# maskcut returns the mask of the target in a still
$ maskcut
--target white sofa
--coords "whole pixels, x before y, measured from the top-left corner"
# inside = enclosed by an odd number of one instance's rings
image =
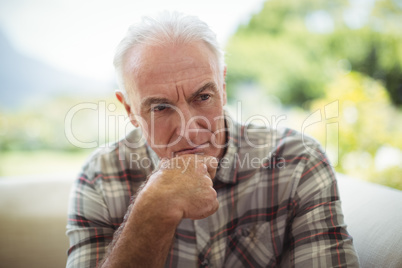
[[[0,178],[0,206],[1,228],[0,251],[0,267],[13,268],[25,267],[36,268],[64,267],[66,262],[68,245],[68,240],[65,234],[67,207],[69,193],[72,183],[71,179],[50,178],[46,179],[26,179]],[[402,192],[385,187],[352,179],[339,174],[338,179],[346,222],[349,227],[349,231],[354,238],[355,246],[359,256],[362,267],[402,267]]]

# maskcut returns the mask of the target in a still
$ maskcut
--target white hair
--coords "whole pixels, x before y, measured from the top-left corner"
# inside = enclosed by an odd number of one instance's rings
[[[154,46],[170,44],[186,44],[194,42],[204,42],[216,58],[218,65],[219,71],[223,76],[224,64],[224,53],[217,42],[216,35],[205,22],[194,16],[190,16],[175,12],[170,13],[166,11],[161,13],[156,18],[148,17],[143,17],[141,22],[130,26],[126,35],[122,40],[117,47],[113,62],[115,67],[118,85],[127,101],[127,92],[125,88],[123,76],[123,67],[125,58],[130,50],[138,44]]]

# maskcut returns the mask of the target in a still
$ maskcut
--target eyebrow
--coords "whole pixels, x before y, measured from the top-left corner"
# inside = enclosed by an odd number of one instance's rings
[[[171,102],[169,99],[161,97],[150,97],[143,100],[140,105],[141,109],[146,109],[151,106],[155,104],[171,104]],[[205,84],[195,92],[187,99],[191,100],[195,98],[200,94],[205,91],[205,90],[210,89],[215,93],[217,93],[218,92],[216,84],[213,82],[208,82]]]
[[[215,93],[218,93],[217,87],[215,83],[213,82],[208,82],[200,88],[190,96],[189,100],[191,100],[195,98],[200,94],[205,91],[205,90],[210,89]]]

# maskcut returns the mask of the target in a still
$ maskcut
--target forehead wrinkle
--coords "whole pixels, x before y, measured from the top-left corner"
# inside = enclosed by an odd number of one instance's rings
[[[140,105],[141,109],[145,109],[153,105],[154,104],[163,104],[161,103],[171,104],[171,101],[169,99],[162,97],[148,97],[141,101]]]
[[[156,85],[161,84],[165,84],[186,82],[187,80],[196,79],[205,74],[203,70],[209,70],[214,71],[208,66],[193,66],[189,65],[184,68],[180,68],[179,70],[175,70],[171,68],[164,67],[158,64],[157,66],[148,64],[143,66],[134,74],[136,78],[141,78],[144,80],[148,80],[148,78],[153,78],[152,84]],[[134,79],[139,80],[141,79]]]
[[[141,110],[145,110],[152,106],[154,104],[165,104],[174,105],[172,101],[168,98],[164,97],[151,97],[153,96],[145,98],[141,101],[140,106]],[[218,91],[216,83],[212,81],[209,81],[205,83],[200,87],[185,100],[190,101],[206,90],[211,89],[214,93],[218,93]],[[185,95],[184,90],[180,90],[181,86],[176,85],[177,99],[177,103],[180,99],[180,95]],[[182,92],[184,93],[179,93]]]
[[[152,76],[154,74],[169,73],[176,75],[181,75],[181,73],[186,72],[190,69],[208,69],[219,76],[219,69],[217,60],[211,53],[210,49],[203,44],[195,42],[196,43],[183,44],[182,46],[174,45],[171,46],[167,45],[138,45],[133,47],[128,53],[124,65],[124,75],[134,75],[134,80],[140,77]],[[193,55],[182,55],[183,57],[178,59],[176,55],[177,49],[182,49],[190,46],[196,46],[199,48],[195,50],[196,56],[201,54],[208,59],[207,63],[202,64],[193,57]],[[161,57],[155,58],[151,57],[151,61],[149,56],[155,53],[159,53],[160,49],[173,49],[173,52]],[[175,69],[175,66],[180,66],[180,69]],[[159,83],[168,82],[170,81],[162,81]]]

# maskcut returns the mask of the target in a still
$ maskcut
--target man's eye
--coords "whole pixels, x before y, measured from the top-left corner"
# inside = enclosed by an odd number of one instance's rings
[[[204,101],[209,99],[210,97],[210,95],[208,94],[204,94],[200,95],[200,100]]]
[[[166,109],[167,107],[168,109],[167,105],[163,104],[159,104],[161,105],[156,105],[151,108],[151,111],[156,112],[162,111]]]

